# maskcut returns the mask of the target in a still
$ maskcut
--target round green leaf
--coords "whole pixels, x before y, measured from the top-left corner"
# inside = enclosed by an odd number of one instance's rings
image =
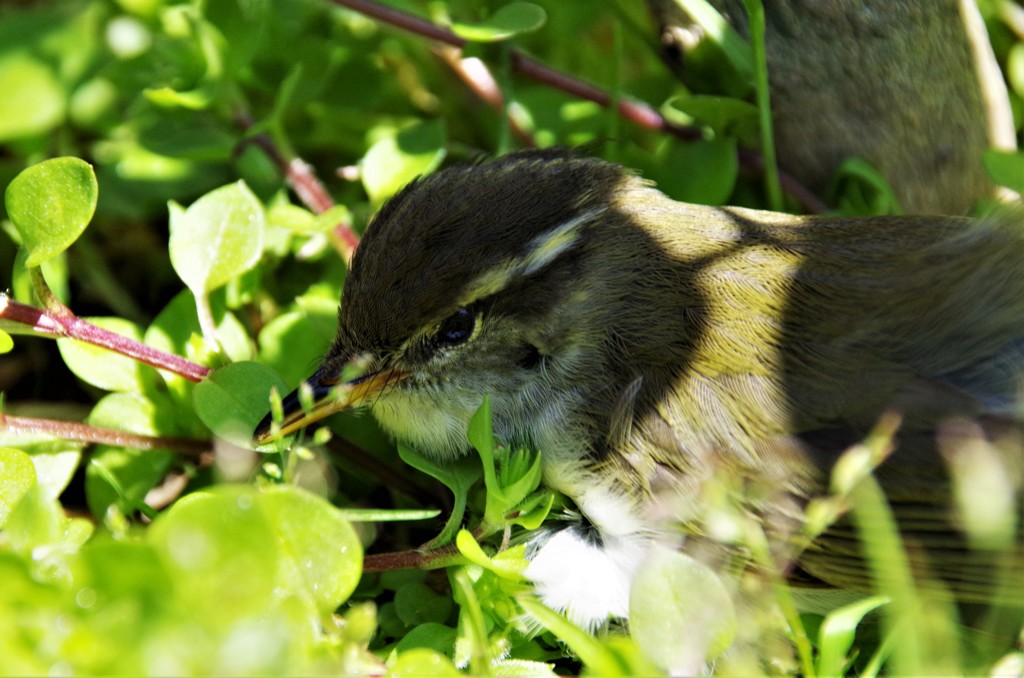
[[[445,129],[440,121],[414,124],[398,133],[385,136],[373,145],[361,162],[361,177],[365,190],[375,204],[382,203],[415,178],[433,171],[445,157]]]
[[[354,530],[339,510],[323,499],[293,486],[274,486],[260,495],[260,501],[276,536],[285,570],[283,574],[289,589],[310,597],[320,614],[330,614],[351,595],[360,579],[362,564],[362,546]]]
[[[266,222],[263,207],[257,198],[242,180],[209,192],[186,209],[175,203],[170,202],[170,238],[169,249],[172,266],[183,281],[198,296],[217,288],[254,267],[262,254]]]
[[[449,658],[434,651],[426,648],[414,648],[400,654],[396,660],[389,668],[388,675],[394,678],[414,677],[419,678],[457,678],[463,675],[455,666]]]
[[[193,391],[193,401],[197,414],[203,422],[215,435],[242,447],[252,447],[252,431],[269,410],[269,395],[272,387],[276,387],[282,396],[287,392],[287,388],[272,368],[255,362],[240,362],[230,364],[213,372],[210,377],[196,385]]]
[[[36,472],[30,456],[19,450],[5,447],[0,449],[0,528],[6,523],[11,511],[28,491],[36,484]]]
[[[464,39],[474,42],[495,42],[507,39],[516,35],[537,30],[546,22],[546,13],[542,8],[531,3],[521,2],[514,2],[500,8],[486,20],[475,24],[452,23],[451,30]]]
[[[57,444],[63,443],[66,447],[60,450],[33,452],[31,458],[36,470],[37,481],[43,493],[48,499],[56,500],[68,485],[73,475],[81,462],[82,452],[80,444],[59,440]]]
[[[230,628],[246,617],[256,618],[265,615],[272,609],[279,576],[279,544],[253,489],[242,486],[219,486],[208,492],[196,492],[183,498],[155,520],[146,535],[176,584],[177,597],[196,617],[214,628]]]
[[[10,335],[0,329],[0,354],[10,352],[13,348],[13,340]]]
[[[994,182],[1007,187],[1019,193],[1024,193],[1024,153],[1017,151],[1006,151],[991,149],[986,149],[983,155],[983,163],[986,170]]]
[[[83,160],[71,156],[48,160],[25,169],[8,186],[5,196],[6,206],[11,220],[17,230],[28,253],[25,266],[34,267],[60,254],[76,240],[91,220],[97,204],[98,186],[93,168]]]
[[[425,648],[451,658],[454,654],[454,650],[457,634],[456,629],[434,622],[427,622],[412,629],[397,643],[396,649],[400,654],[416,648]]]
[[[52,68],[26,51],[8,53],[0,59],[0,92],[5,93],[0,99],[0,142],[8,140],[47,132],[61,122],[64,117],[66,94]]]
[[[298,302],[296,310],[284,313],[271,320],[260,331],[258,344],[260,348],[259,361],[269,365],[281,374],[286,384],[295,384],[310,375],[310,366],[316,364],[326,352],[337,330],[337,301],[310,295]]]
[[[233,626],[246,617],[262,618],[282,604],[299,605],[311,614],[331,612],[346,599],[356,585],[361,572],[362,548],[352,528],[328,502],[295,487],[282,486],[260,492],[245,486],[218,486],[210,491],[189,494],[156,520],[147,534],[149,540],[163,560],[195,617],[220,626]]]
[[[174,454],[165,450],[142,450],[120,447],[99,446],[90,457],[86,468],[85,487],[88,506],[94,516],[103,516],[110,505],[116,503],[124,513],[130,513],[138,508],[150,490],[159,483],[174,460]],[[161,410],[155,403],[138,393],[113,393],[106,396],[97,403],[87,420],[90,425],[112,428],[145,435],[157,435],[167,432],[167,423],[159,421]]]
[[[431,622],[439,624],[445,622],[451,613],[453,605],[451,597],[440,595],[428,586],[419,582],[412,582],[398,589],[395,594],[395,610],[402,622],[409,626],[415,626]]]
[[[717,574],[704,564],[680,552],[661,547],[655,547],[638,570],[630,591],[630,626],[631,634],[648,658],[671,674],[690,675],[700,673],[704,666],[728,648],[736,634],[736,615],[729,592]]]
[[[74,339],[62,338],[57,340],[57,346],[66,365],[74,374],[84,381],[103,390],[120,392],[137,391],[143,388],[146,366],[133,359],[105,348]],[[117,317],[89,318],[89,322],[101,328],[140,342],[143,334],[138,326],[126,320]]]
[[[671,142],[660,164],[652,173],[652,177],[661,189],[676,200],[701,204],[719,205],[727,201],[733,191],[739,170],[735,138],[726,137],[683,143]]]

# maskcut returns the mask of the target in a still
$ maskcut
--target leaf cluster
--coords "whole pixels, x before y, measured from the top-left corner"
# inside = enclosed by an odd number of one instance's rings
[[[503,3],[496,0],[394,1],[388,7],[426,18],[467,42],[459,52],[325,0],[76,0],[6,4],[0,10],[0,180],[4,187],[0,269],[11,272],[0,298],[0,571],[0,673],[239,674],[546,674],[584,670],[600,675],[652,673],[680,659],[614,628],[595,639],[534,600],[524,579],[524,535],[564,516],[562,499],[541,488],[538,454],[495,446],[486,403],[467,432],[477,454],[445,467],[389,442],[367,416],[336,415],[325,430],[256,451],[249,442],[253,427],[280,397],[311,373],[333,337],[347,260],[370,215],[410,179],[450,162],[469,161],[523,144],[580,146],[635,168],[675,198],[702,203],[768,205],[760,177],[744,177],[737,149],[758,145],[764,109],[756,103],[757,73],[749,46],[730,32],[693,56],[695,72],[731,74],[710,87],[686,86],[664,69],[650,19],[637,3]],[[785,589],[769,590],[773,613],[705,629],[715,650],[757,625],[784,638],[757,646],[753,662],[730,667],[829,675],[871,655],[866,673],[879,670],[894,642],[860,644],[853,631],[865,616],[895,599],[890,591],[816,619],[787,613]],[[675,554],[652,563],[640,623],[653,638],[685,635],[728,596],[717,576]],[[522,52],[608,91],[611,102],[649,102],[668,123],[691,130],[688,138],[626,122],[610,108],[512,73]],[[996,51],[1008,74],[1019,130],[1024,119],[1024,45],[995,1],[983,4]],[[890,190],[869,167],[845,167],[834,202],[851,211],[888,212]],[[1022,155],[992,153],[987,162],[994,180],[1021,190]],[[504,105],[479,94],[491,81]]]

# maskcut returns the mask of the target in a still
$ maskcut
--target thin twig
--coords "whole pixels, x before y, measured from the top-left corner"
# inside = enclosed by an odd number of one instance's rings
[[[252,135],[248,140],[262,150],[278,168],[291,188],[306,207],[316,214],[321,214],[335,206],[334,200],[308,164],[298,157],[288,160],[281,152],[270,136],[264,133]],[[340,221],[331,231],[331,243],[346,263],[349,264],[360,239],[353,229],[351,223]],[[244,113],[236,116],[237,124],[247,132],[255,124],[249,115]]]
[[[198,457],[211,450],[211,442],[204,440],[165,436],[151,436],[131,433],[114,429],[93,426],[77,422],[5,415],[0,412],[0,430],[19,435],[45,435],[64,440],[103,444],[147,450],[162,449],[194,457]]]
[[[496,80],[484,62],[475,57],[462,58],[460,49],[445,45],[441,45],[434,51],[454,71],[468,88],[481,100],[499,112],[504,111],[506,105],[505,98]],[[537,147],[537,141],[516,120],[513,116],[509,115],[508,120],[509,128],[523,146],[529,148]]]
[[[465,561],[464,557],[459,552],[454,545],[450,544],[437,549],[425,551],[417,550],[400,551],[387,553],[365,555],[363,567],[363,572],[379,572],[406,569],[437,569]]]
[[[468,42],[449,30],[419,17],[386,6],[372,0],[330,0],[333,2],[392,26],[460,49]],[[613,105],[613,99],[609,93],[586,82],[540,63],[517,50],[510,50],[510,60],[513,69],[526,77],[607,108]],[[648,104],[619,97],[615,102],[617,111],[620,116],[643,128],[668,133],[684,141],[693,141],[703,138],[703,131],[699,127],[679,125],[667,120]],[[827,205],[791,175],[779,170],[779,178],[784,190],[808,212],[817,213],[827,211]],[[765,164],[759,152],[741,150],[738,156],[739,164],[764,173]]]
[[[67,307],[62,305],[65,310],[58,316],[47,311],[11,300],[6,294],[0,293],[0,320],[6,320],[28,326],[33,333],[54,338],[71,338],[110,350],[156,368],[177,374],[193,382],[199,382],[210,374],[211,369],[181,357],[158,350],[138,341],[96,326],[74,315]]]

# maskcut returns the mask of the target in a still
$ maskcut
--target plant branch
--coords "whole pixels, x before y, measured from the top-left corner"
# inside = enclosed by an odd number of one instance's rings
[[[460,49],[445,45],[441,45],[434,51],[479,99],[498,112],[505,112],[506,104],[505,98],[496,80],[485,63],[476,57],[462,58]],[[536,141],[527,130],[523,128],[513,116],[508,114],[508,127],[524,147],[533,148],[537,146]]]
[[[437,569],[460,563],[465,563],[465,558],[452,543],[441,548],[430,550],[411,550],[365,555],[363,566],[363,572],[380,572],[405,569]]]
[[[330,0],[333,2],[392,26],[459,49],[468,42],[454,33],[429,21],[370,0]],[[608,92],[536,61],[517,50],[510,50],[510,61],[514,70],[536,81],[607,108],[613,105],[613,98]],[[667,120],[648,104],[618,97],[614,102],[620,116],[644,128],[668,133],[684,141],[692,141],[703,138],[703,131],[697,127],[677,125]],[[828,209],[826,204],[791,175],[779,170],[779,180],[783,187],[807,212],[820,213]],[[764,158],[754,151],[740,151],[739,161],[749,169],[765,172]]]
[[[198,457],[211,450],[211,445],[209,441],[187,438],[135,434],[119,430],[93,426],[77,422],[5,415],[0,412],[0,430],[19,435],[37,435],[41,434],[65,440],[89,443],[96,443],[147,450],[163,449],[193,457]]]
[[[297,157],[287,159],[269,135],[265,133],[257,133],[247,140],[262,150],[278,168],[289,185],[303,204],[314,213],[321,214],[335,206],[335,202],[320,180],[316,176],[309,164]],[[360,239],[353,229],[351,223],[340,221],[331,231],[331,242],[348,266],[350,262]],[[236,121],[244,131],[249,131],[255,123],[247,113],[237,115]]]
[[[116,352],[153,367],[174,373],[194,382],[200,381],[210,373],[210,369],[181,357],[158,350],[138,341],[96,326],[75,316],[66,306],[60,305],[65,310],[56,315],[51,312],[13,301],[5,294],[0,293],[0,321],[6,320],[29,327],[33,333],[54,338],[69,338],[78,340]]]

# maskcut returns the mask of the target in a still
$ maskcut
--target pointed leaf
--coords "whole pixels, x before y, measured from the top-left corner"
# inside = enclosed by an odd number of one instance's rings
[[[242,180],[209,192],[186,209],[174,203],[170,203],[170,256],[173,267],[185,284],[198,296],[217,288],[253,268],[261,256],[266,225],[263,206]]]
[[[208,378],[196,385],[193,391],[193,400],[196,412],[205,425],[218,436],[244,448],[252,448],[252,431],[269,409],[269,395],[273,387],[280,393],[285,393],[287,388],[273,369],[255,362],[240,362],[230,364],[213,372]]]

